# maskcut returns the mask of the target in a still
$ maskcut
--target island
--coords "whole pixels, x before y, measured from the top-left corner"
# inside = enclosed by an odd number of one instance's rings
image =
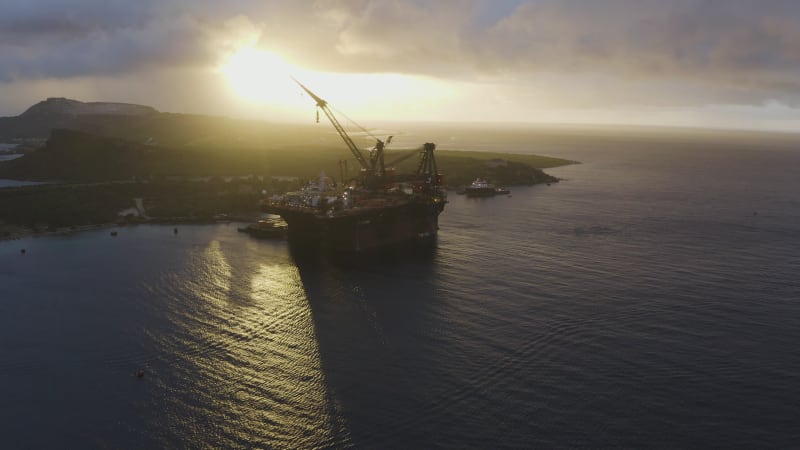
[[[146,106],[111,103],[86,103],[55,97],[39,103],[19,116],[0,119],[0,142],[27,142],[23,156],[0,162],[0,178],[38,182],[43,184],[0,188],[0,238],[18,237],[21,233],[73,230],[100,224],[205,222],[219,220],[252,220],[260,214],[259,202],[268,196],[296,189],[321,173],[326,173],[337,179],[357,177],[356,167],[342,162],[347,155],[339,139],[328,127],[291,124],[279,124],[197,115],[162,113]],[[562,159],[523,154],[437,150],[437,161],[449,187],[467,185],[479,176],[506,186],[552,183],[559,180],[541,170],[576,162]],[[415,149],[386,149],[386,161],[397,160],[397,173],[412,171],[416,164]]]

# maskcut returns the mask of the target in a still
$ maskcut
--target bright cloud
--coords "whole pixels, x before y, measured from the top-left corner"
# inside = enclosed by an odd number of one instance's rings
[[[355,97],[373,96],[372,108],[398,119],[441,116],[441,120],[537,120],[557,111],[580,111],[574,115],[587,118],[601,110],[638,111],[697,109],[702,117],[734,111],[738,115],[763,113],[766,120],[774,119],[776,111],[763,105],[781,104],[782,121],[796,113],[800,100],[800,5],[791,0],[664,1],[646,0],[460,0],[433,2],[418,0],[235,0],[230,2],[166,0],[134,2],[87,0],[6,1],[0,7],[0,94],[4,100],[0,114],[12,114],[47,95],[94,92],[121,100],[152,104],[168,110],[184,111],[190,103],[199,109],[204,102],[184,100],[183,92],[192,90],[232,109],[206,112],[237,115],[236,100],[219,101],[224,95],[226,78],[217,69],[245,46],[263,54],[275,54],[318,82],[327,90],[332,79],[348,87],[342,108],[356,105]],[[148,90],[125,89],[125,81],[152,80]],[[96,86],[120,86],[116,90]],[[69,92],[53,92],[61,87]]]

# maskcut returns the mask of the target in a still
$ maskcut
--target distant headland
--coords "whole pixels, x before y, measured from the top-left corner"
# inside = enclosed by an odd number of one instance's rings
[[[159,111],[152,107],[137,104],[110,102],[83,102],[76,100],[60,97],[51,97],[32,106],[20,115],[24,118],[48,116],[49,115],[110,115],[133,116],[140,115],[157,114]]]
[[[204,221],[222,217],[244,217],[258,214],[258,202],[265,196],[295,188],[324,171],[336,178],[357,177],[355,163],[348,168],[340,162],[349,155],[329,126],[281,124],[198,115],[163,113],[152,107],[127,103],[85,102],[63,98],[50,98],[32,106],[18,116],[0,118],[0,143],[16,143],[23,156],[0,162],[0,179],[48,182],[38,186],[9,187],[0,189],[0,234],[10,235],[9,229],[54,230],[105,223],[155,221]],[[437,150],[439,166],[450,186],[466,185],[479,176],[507,186],[557,182],[556,178],[544,173],[542,169],[574,163],[563,159],[526,154]],[[408,171],[415,165],[414,148],[387,149],[387,159],[403,161],[396,165],[398,172]],[[137,202],[147,214],[127,213]]]
[[[107,102],[83,102],[71,99],[58,97],[50,97],[31,106],[18,116],[6,117],[0,117],[0,142],[22,142],[46,139],[53,128],[63,128],[83,130],[87,131],[98,130],[102,133],[103,124],[110,123],[122,123],[131,119],[151,117],[160,114],[158,110],[149,106],[125,103]]]

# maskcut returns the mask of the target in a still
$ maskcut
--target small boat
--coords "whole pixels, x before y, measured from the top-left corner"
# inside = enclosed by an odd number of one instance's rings
[[[495,193],[498,194],[505,195],[510,194],[510,190],[506,188],[502,187],[496,187],[495,189]]]
[[[115,230],[113,231],[111,231],[110,234],[112,236],[117,236],[118,234],[119,233]]]
[[[272,218],[270,219],[264,219],[244,227],[237,228],[238,231],[248,234],[253,237],[259,238],[278,239],[282,239],[286,237],[288,233],[288,226],[285,221],[279,218]]]
[[[482,197],[493,196],[497,193],[494,185],[490,183],[486,180],[481,178],[477,178],[471,185],[465,188],[465,192],[467,196],[472,197]]]

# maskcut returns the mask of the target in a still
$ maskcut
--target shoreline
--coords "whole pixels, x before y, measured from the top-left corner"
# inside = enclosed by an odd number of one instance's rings
[[[183,224],[204,225],[239,222],[243,223],[257,221],[261,214],[254,215],[232,215],[216,218],[200,218],[182,217],[149,219],[132,222],[113,222],[96,224],[72,226],[41,230],[29,227],[13,225],[0,225],[0,242],[12,241],[32,237],[66,236],[87,231],[99,230],[140,225],[162,225],[166,226]]]

